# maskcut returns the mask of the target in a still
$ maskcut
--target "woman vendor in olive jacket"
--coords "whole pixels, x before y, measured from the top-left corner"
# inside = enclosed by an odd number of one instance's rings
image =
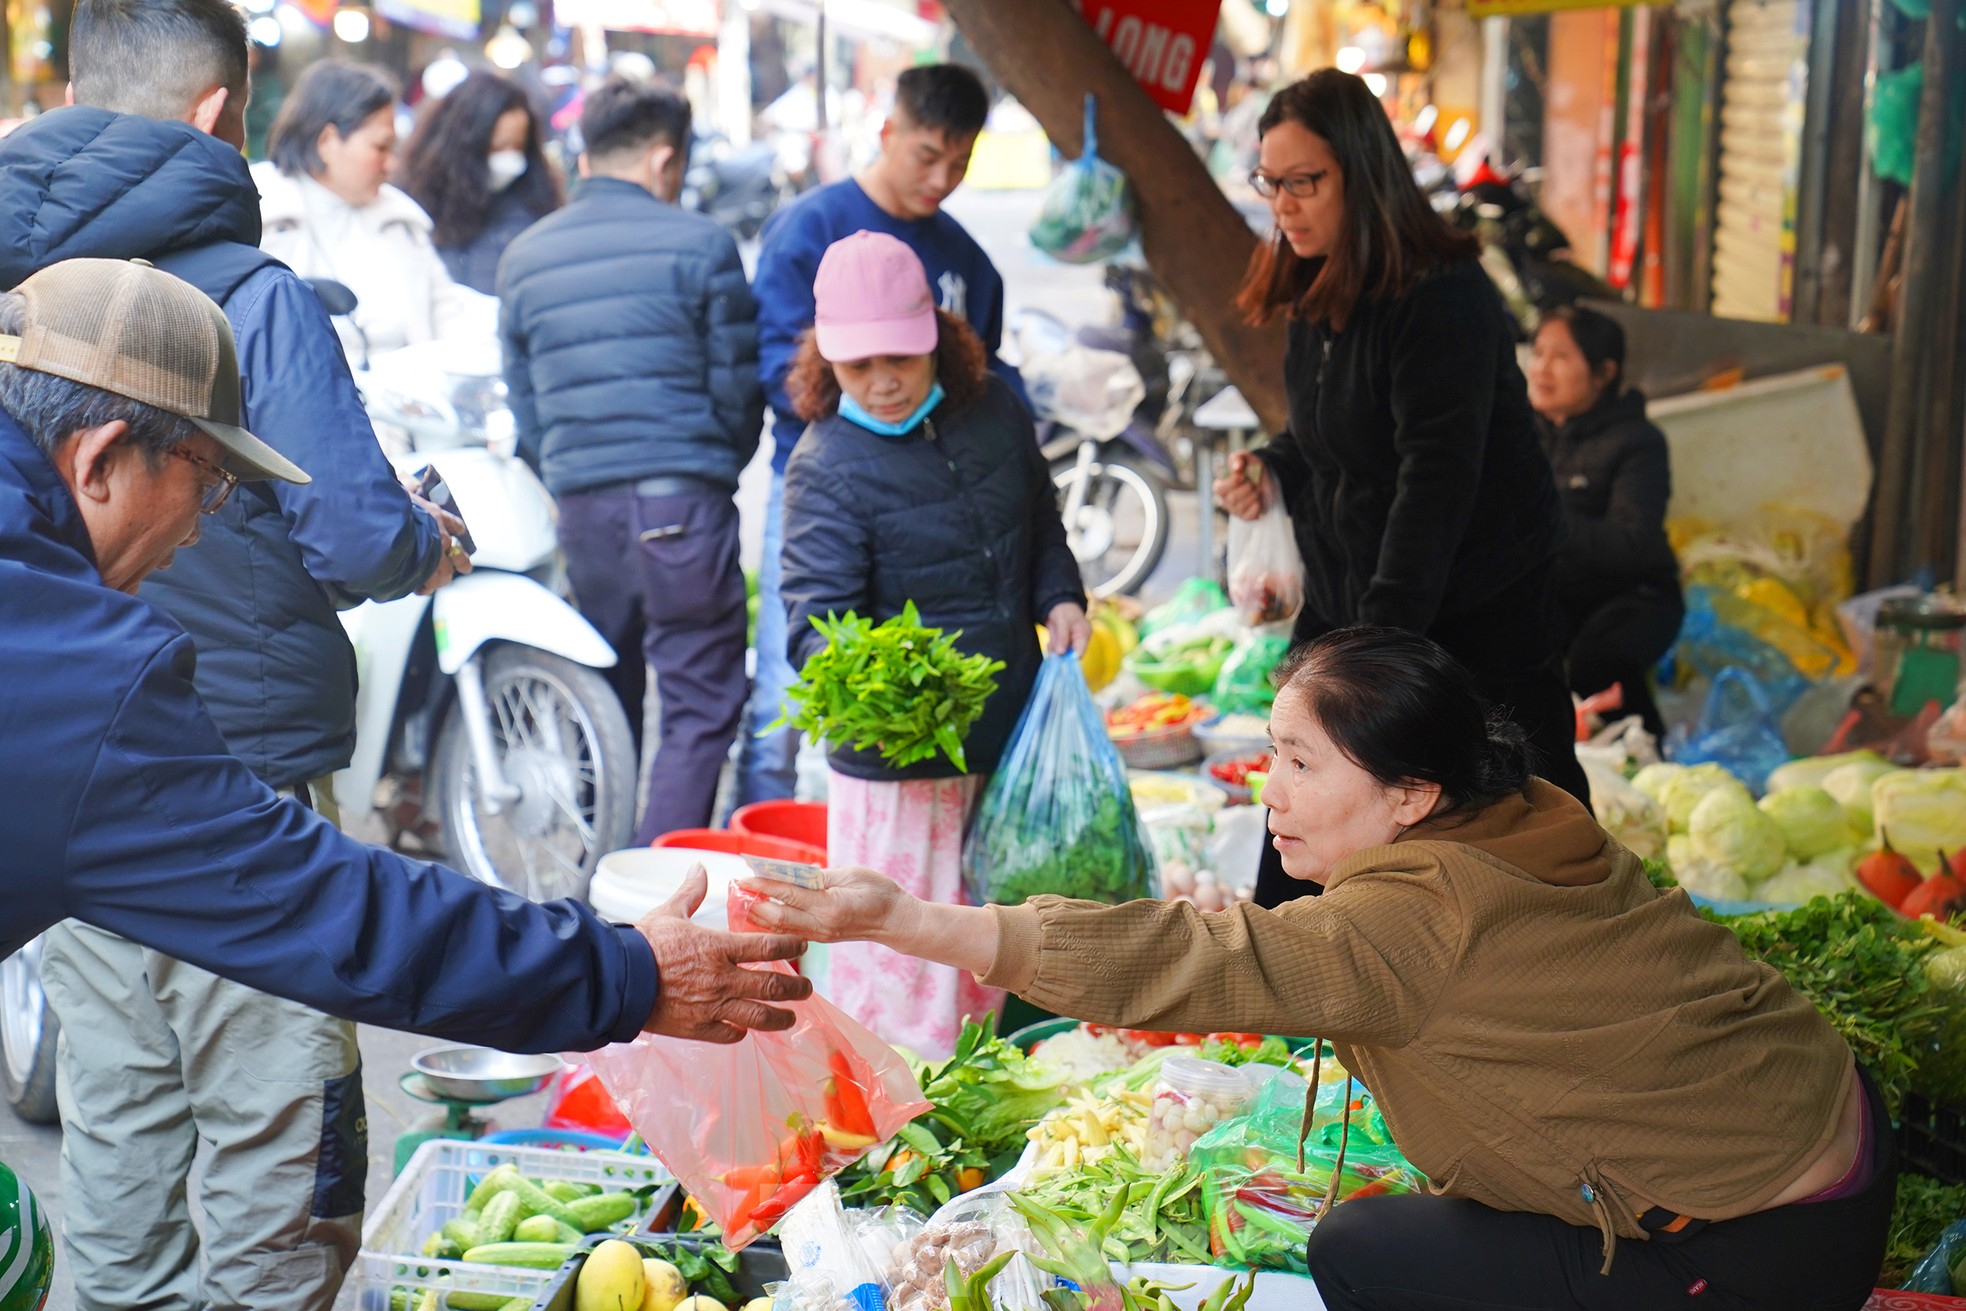
[[[1336,627],[1363,622],[1427,634],[1469,667],[1485,693],[1527,730],[1542,776],[1584,800],[1588,788],[1574,755],[1574,712],[1563,673],[1552,569],[1561,529],[1560,507],[1515,354],[1515,335],[1503,304],[1477,259],[1478,245],[1435,214],[1415,184],[1383,107],[1358,77],[1327,68],[1279,92],[1263,114],[1256,190],[1269,198],[1277,230],[1254,260],[1239,304],[1253,320],[1287,316],[1289,429],[1254,454],[1238,453],[1214,493],[1228,512],[1252,519],[1278,494],[1291,513],[1306,572],[1306,602],[1293,635],[1300,643]],[[1256,893],[1263,905],[1296,894],[1267,850]]]

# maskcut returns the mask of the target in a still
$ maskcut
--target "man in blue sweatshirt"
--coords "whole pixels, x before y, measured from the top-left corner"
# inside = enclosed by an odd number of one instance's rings
[[[894,108],[881,133],[882,154],[865,172],[814,191],[775,215],[765,229],[752,287],[758,303],[759,369],[774,416],[773,469],[758,582],[760,601],[755,642],[756,671],[740,766],[739,805],[791,797],[797,734],[791,730],[763,731],[779,717],[785,694],[797,675],[789,663],[786,612],[779,590],[784,470],[806,424],[796,416],[784,388],[800,339],[814,321],[814,282],[820,260],[833,243],[862,230],[893,234],[920,256],[941,309],[969,320],[994,358],[1002,339],[1004,308],[1003,280],[979,244],[942,206],[965,178],[974,144],[989,114],[988,95],[977,76],[956,64],[910,68],[898,78]],[[1010,366],[994,359],[993,366],[1022,395],[1021,381]]]

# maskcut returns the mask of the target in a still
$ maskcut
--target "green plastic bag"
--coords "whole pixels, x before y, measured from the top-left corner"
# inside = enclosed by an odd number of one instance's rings
[[[1307,1091],[1302,1079],[1282,1075],[1267,1082],[1250,1116],[1220,1124],[1196,1141],[1189,1158],[1203,1178],[1204,1212],[1209,1216],[1211,1254],[1222,1264],[1307,1273],[1304,1245],[1321,1212],[1344,1141],[1343,1162],[1335,1204],[1360,1196],[1409,1193],[1423,1189],[1426,1181],[1399,1152],[1368,1091],[1351,1079],[1324,1084],[1318,1091],[1309,1135],[1303,1141],[1303,1169],[1298,1169],[1298,1146]],[[1349,1131],[1345,1127],[1346,1097],[1352,1098]]]
[[[1131,193],[1124,173],[1097,155],[1096,99],[1089,93],[1085,98],[1085,122],[1081,155],[1056,178],[1047,191],[1039,217],[1029,231],[1030,240],[1039,249],[1066,263],[1085,264],[1103,262],[1121,253],[1134,239],[1137,229]]]
[[[1287,629],[1260,628],[1250,630],[1237,643],[1217,675],[1210,699],[1219,712],[1268,714],[1274,702],[1276,691],[1270,675],[1290,650],[1290,641]]]
[[[1190,624],[1211,614],[1229,608],[1230,602],[1221,586],[1207,578],[1191,577],[1179,586],[1171,599],[1146,613],[1136,625],[1137,634],[1142,641],[1165,629]]]

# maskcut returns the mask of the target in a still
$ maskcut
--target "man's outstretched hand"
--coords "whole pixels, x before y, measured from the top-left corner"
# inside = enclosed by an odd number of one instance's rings
[[[659,977],[656,1002],[642,1028],[649,1032],[716,1043],[736,1043],[748,1029],[785,1030],[795,1022],[791,1012],[766,1003],[798,1001],[812,995],[810,980],[780,971],[748,969],[746,964],[797,960],[806,946],[800,938],[781,934],[736,934],[695,924],[688,918],[707,895],[707,877],[701,866],[694,866],[675,896],[636,925],[654,950]]]

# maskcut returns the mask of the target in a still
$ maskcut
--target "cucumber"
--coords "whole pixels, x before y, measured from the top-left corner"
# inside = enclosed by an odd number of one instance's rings
[[[522,1200],[516,1189],[498,1193],[487,1203],[477,1227],[480,1242],[474,1246],[502,1243],[510,1239],[522,1217]]]
[[[443,1306],[452,1311],[503,1311],[513,1300],[508,1294],[453,1291],[444,1296]],[[527,1302],[527,1308],[532,1304]]]
[[[477,1218],[468,1213],[443,1224],[442,1236],[459,1249],[457,1256],[482,1243],[481,1231]]]
[[[574,1224],[584,1232],[598,1232],[634,1215],[639,1208],[639,1201],[632,1193],[616,1192],[580,1199],[567,1204],[567,1209],[574,1217]]]
[[[484,1244],[466,1252],[463,1258],[465,1262],[547,1270],[556,1270],[572,1255],[581,1249],[573,1244],[537,1242],[508,1242]]]
[[[514,1181],[522,1177],[515,1165],[507,1163],[497,1167],[480,1181],[467,1200],[466,1209],[473,1212],[482,1211],[494,1196],[511,1187]]]
[[[460,1258],[463,1250],[471,1244],[460,1244],[439,1230],[430,1234],[426,1239],[421,1249],[421,1254],[434,1259],[453,1260]]]
[[[550,1216],[537,1215],[528,1217],[517,1224],[511,1236],[515,1241],[532,1242],[561,1242],[562,1226]]]
[[[598,1185],[564,1180],[555,1180],[544,1183],[543,1188],[549,1195],[562,1202],[571,1202],[583,1197],[598,1195],[603,1191]]]
[[[547,1215],[573,1228],[582,1228],[566,1204],[562,1203],[548,1194],[536,1184],[515,1172],[515,1176],[507,1191],[518,1198],[524,1209],[524,1215]]]

